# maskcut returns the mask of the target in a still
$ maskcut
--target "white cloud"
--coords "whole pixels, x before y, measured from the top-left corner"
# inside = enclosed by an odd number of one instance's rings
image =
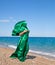
[[[15,18],[11,16],[9,17],[7,18],[9,19],[0,19],[0,22],[15,22],[17,20],[13,19]]]
[[[10,20],[9,20],[3,19],[5,20],[0,20],[0,22],[10,22]]]
[[[10,16],[9,19],[10,21],[15,22],[17,21],[13,18],[15,17]]]
[[[15,19],[12,17],[12,16],[8,18],[10,19]]]

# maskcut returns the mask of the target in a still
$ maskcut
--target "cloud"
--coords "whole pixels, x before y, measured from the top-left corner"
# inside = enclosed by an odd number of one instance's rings
[[[4,20],[0,20],[0,22],[10,22],[10,20],[5,20],[7,19]]]
[[[10,16],[9,19],[10,21],[15,22],[16,21],[14,17]]]
[[[5,18],[4,20],[0,20],[0,22],[6,23],[7,22],[12,22],[10,21],[15,22],[17,21],[13,19],[14,20],[8,19],[6,20]]]
[[[14,19],[11,15],[9,18],[10,19]]]
[[[5,22],[3,23],[10,22],[15,22],[17,20],[13,18],[15,17],[10,16],[10,17],[7,18],[9,19],[0,19],[0,22]]]

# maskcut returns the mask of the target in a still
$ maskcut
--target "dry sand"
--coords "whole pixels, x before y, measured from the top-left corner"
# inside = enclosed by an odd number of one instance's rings
[[[55,65],[55,60],[45,58],[45,57],[37,55],[37,54],[32,53],[28,53],[27,57],[25,61],[26,62],[21,62],[17,59],[12,59],[9,57],[14,51],[14,49],[8,48],[0,48],[0,65]]]

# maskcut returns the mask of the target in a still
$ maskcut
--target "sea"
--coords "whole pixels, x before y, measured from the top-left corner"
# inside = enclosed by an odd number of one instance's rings
[[[28,41],[29,47],[29,52],[31,52],[45,56],[47,56],[55,58],[55,37],[29,37]],[[3,46],[3,47],[7,47],[15,49],[17,48],[17,44],[19,44],[20,37],[17,37],[13,36],[15,37],[12,36],[10,37],[0,37],[0,47]]]

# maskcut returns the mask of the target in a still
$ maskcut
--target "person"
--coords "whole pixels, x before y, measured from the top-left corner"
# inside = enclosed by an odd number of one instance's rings
[[[22,62],[24,62],[26,60],[26,56],[29,50],[28,38],[29,36],[29,29],[28,29],[26,21],[21,21],[17,23],[16,23],[12,32],[12,35],[15,36],[20,36],[19,44],[18,44],[16,49],[14,53],[9,57],[13,58],[17,58]]]

